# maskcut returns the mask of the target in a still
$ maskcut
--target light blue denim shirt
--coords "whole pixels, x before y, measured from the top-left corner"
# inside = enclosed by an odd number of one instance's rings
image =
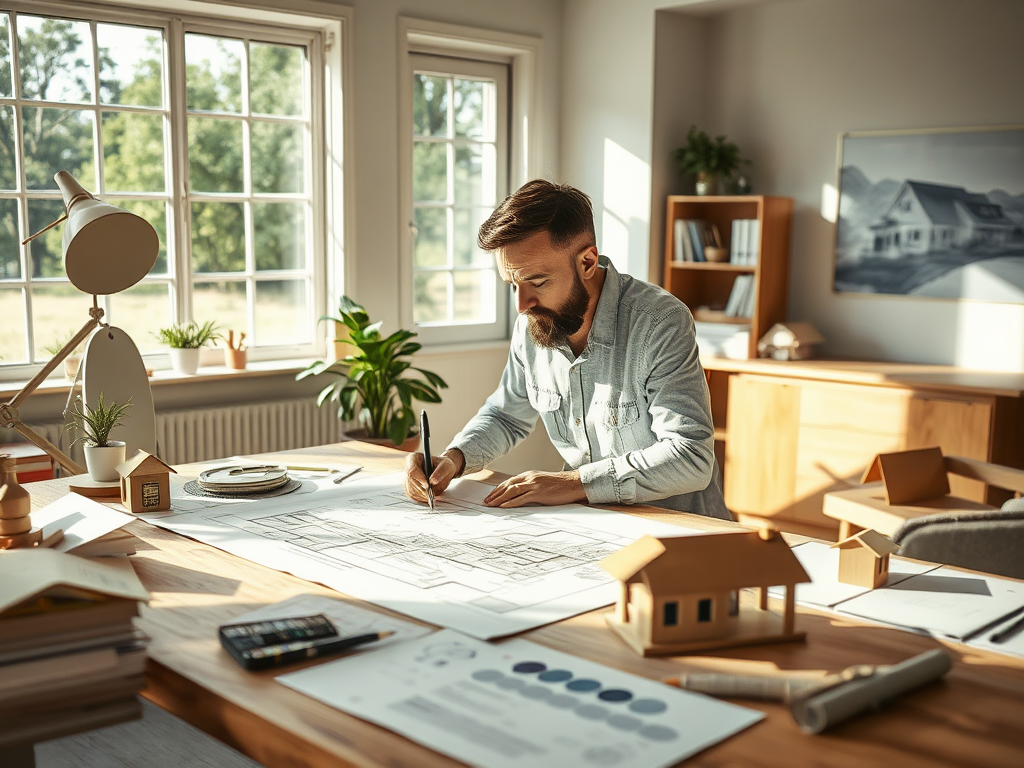
[[[604,255],[598,262],[607,272],[586,348],[577,358],[568,346],[552,349],[539,346],[529,336],[526,317],[520,314],[513,329],[509,357],[499,386],[451,444],[465,455],[467,473],[479,470],[514,447],[532,431],[539,415],[554,446],[569,467],[578,469],[589,503],[649,504],[730,520],[721,492],[720,475],[715,459],[709,393],[699,361],[692,316],[685,305],[666,291],[627,275],[620,275]]]

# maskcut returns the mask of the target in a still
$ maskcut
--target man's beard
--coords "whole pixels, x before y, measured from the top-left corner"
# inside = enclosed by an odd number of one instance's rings
[[[566,345],[569,337],[579,331],[583,324],[589,301],[589,296],[583,283],[578,274],[574,272],[574,284],[566,301],[557,311],[544,308],[534,308],[526,311],[529,333],[534,342],[540,346],[548,348],[555,348]]]

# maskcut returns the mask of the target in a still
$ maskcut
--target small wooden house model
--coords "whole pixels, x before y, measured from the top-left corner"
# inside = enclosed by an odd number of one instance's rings
[[[775,530],[735,530],[707,532],[684,536],[659,538],[648,535],[601,560],[599,565],[620,582],[621,592],[615,612],[605,616],[610,628],[643,657],[766,642],[778,642],[804,639],[805,633],[795,631],[795,584],[811,581],[788,545]],[[768,611],[768,587],[785,586],[784,615]],[[760,591],[758,602],[740,600],[739,589],[756,586]]]
[[[883,535],[871,529],[866,529],[830,546],[839,550],[838,580],[843,583],[875,589],[887,583],[889,569],[889,556],[898,550],[899,546]]]
[[[170,509],[169,473],[175,471],[158,458],[140,449],[129,459],[118,466],[117,470],[120,476],[121,503],[133,513],[162,511]]]

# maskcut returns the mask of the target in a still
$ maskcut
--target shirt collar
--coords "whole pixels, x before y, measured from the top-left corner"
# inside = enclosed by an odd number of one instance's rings
[[[620,276],[608,257],[601,255],[599,259],[599,267],[606,269],[606,275],[588,339],[588,344],[593,343],[608,347],[614,344],[620,293]]]

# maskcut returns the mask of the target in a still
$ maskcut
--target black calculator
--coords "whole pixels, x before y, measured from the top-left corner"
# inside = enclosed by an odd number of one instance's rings
[[[305,617],[282,619],[272,619],[227,625],[219,627],[219,637],[222,645],[240,665],[248,669],[255,669],[265,667],[266,649],[281,646],[297,646],[304,643],[315,643],[327,641],[338,636],[337,629],[326,616],[320,614]]]

